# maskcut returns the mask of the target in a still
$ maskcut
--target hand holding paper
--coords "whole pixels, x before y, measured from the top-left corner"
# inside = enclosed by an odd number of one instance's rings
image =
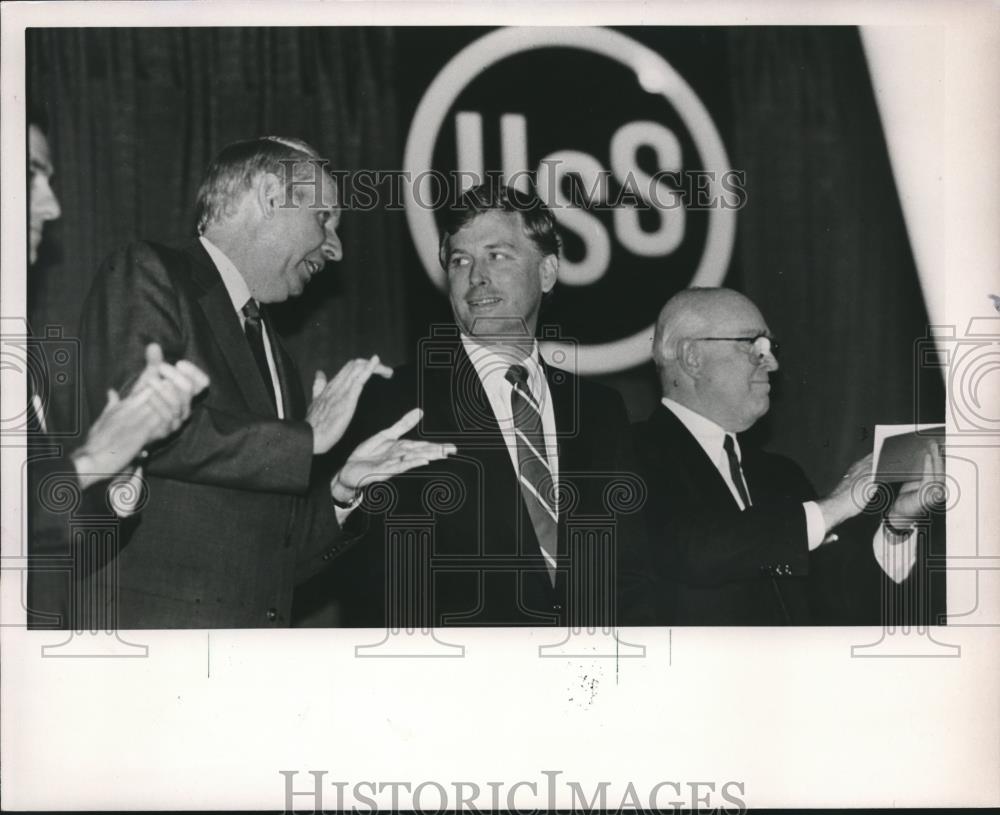
[[[904,530],[911,527],[931,510],[944,503],[946,492],[942,457],[937,444],[931,444],[923,459],[922,477],[918,480],[910,480],[903,484],[897,497],[885,516],[888,525],[894,530]]]

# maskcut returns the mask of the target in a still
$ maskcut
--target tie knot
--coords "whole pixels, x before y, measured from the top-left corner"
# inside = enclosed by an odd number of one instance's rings
[[[508,369],[505,376],[508,382],[515,386],[519,385],[527,390],[528,372],[525,366],[517,364],[513,364]]]
[[[250,298],[242,308],[242,313],[247,320],[254,323],[259,323],[261,318],[261,313],[260,306],[254,298]]]

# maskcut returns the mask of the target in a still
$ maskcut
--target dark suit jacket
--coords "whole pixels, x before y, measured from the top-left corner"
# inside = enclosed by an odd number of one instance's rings
[[[108,387],[122,388],[143,369],[145,345],[158,341],[170,363],[187,358],[212,378],[207,393],[198,399],[187,424],[153,451],[145,466],[149,497],[135,528],[112,565],[117,571],[117,611],[119,628],[264,627],[288,625],[294,585],[323,567],[344,545],[326,484],[311,483],[312,431],[304,418],[305,400],[294,364],[274,335],[286,420],[278,420],[221,277],[199,242],[178,249],[138,242],[115,252],[104,264],[85,303],[82,326],[85,387],[91,409],[100,410]]]
[[[357,415],[356,441],[389,424],[413,406],[423,407],[424,417],[412,437],[455,444],[459,454],[367,490],[365,507],[371,520],[365,543],[346,555],[330,589],[339,595],[346,626],[427,626],[606,625],[644,622],[642,602],[647,601],[644,529],[638,512],[645,497],[636,470],[623,401],[615,391],[545,366],[554,409],[558,440],[559,484],[571,498],[561,509],[558,530],[558,578],[553,588],[525,507],[510,455],[484,389],[453,328],[421,347],[421,363],[397,369],[391,381],[369,382]]]
[[[27,419],[26,493],[21,504],[27,509],[28,553],[26,621],[29,629],[51,629],[101,630],[102,623],[83,594],[78,579],[86,559],[85,544],[89,529],[105,530],[118,525],[108,499],[109,480],[101,480],[83,491],[74,464],[65,450],[78,446],[80,439],[72,435],[52,436],[44,430],[30,398]],[[46,416],[45,421],[51,425],[53,417]]]
[[[742,512],[726,484],[697,441],[669,409],[661,404],[646,422],[636,425],[636,443],[651,496],[646,509],[651,552],[661,585],[668,587],[657,610],[662,624],[691,625],[768,625],[860,622],[871,610],[848,609],[844,604],[860,596],[877,598],[882,576],[871,552],[871,539],[879,520],[868,517],[838,530],[852,540],[825,545],[810,556],[803,502],[816,498],[814,490],[799,466],[789,459],[742,444],[742,466],[753,506]],[[829,580],[816,579],[819,572],[846,574],[868,589],[849,594]]]

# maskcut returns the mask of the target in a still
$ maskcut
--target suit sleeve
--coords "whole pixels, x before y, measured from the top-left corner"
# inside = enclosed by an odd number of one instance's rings
[[[368,518],[359,508],[351,512],[341,527],[336,517],[336,513],[330,492],[330,480],[320,471],[313,476],[313,484],[303,505],[304,516],[301,526],[301,536],[297,544],[297,556],[295,580],[296,586],[304,583],[330,566],[334,560],[355,544],[367,532]]]
[[[70,613],[79,609],[71,603],[70,587],[74,560],[86,558],[85,541],[78,543],[73,540],[72,522],[90,518],[114,519],[121,542],[127,539],[130,523],[116,520],[106,498],[110,480],[102,480],[85,489],[81,487],[74,463],[70,457],[63,454],[58,443],[45,437],[30,439],[27,465],[27,491],[26,500],[28,527],[27,551],[29,556],[27,621],[29,628],[80,628],[82,623],[70,620]]]
[[[144,368],[144,353],[147,343],[159,342],[168,361],[187,359],[201,366],[211,378],[213,373],[191,335],[193,309],[197,307],[188,291],[181,292],[158,249],[139,242],[116,252],[103,265],[85,305],[81,329],[86,395],[94,416],[104,406],[107,388],[125,389]],[[190,418],[178,432],[151,450],[147,471],[151,475],[188,482],[266,492],[302,494],[308,489],[312,454],[312,430],[306,422],[265,418],[225,404],[213,392],[210,384],[208,394],[197,399]]]

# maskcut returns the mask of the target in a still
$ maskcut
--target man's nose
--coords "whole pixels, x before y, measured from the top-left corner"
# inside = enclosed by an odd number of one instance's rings
[[[321,253],[327,262],[336,262],[341,260],[343,256],[343,251],[341,242],[336,230],[332,226],[328,226],[325,231],[326,232],[324,241],[321,247]]]
[[[769,372],[773,372],[779,369],[779,362],[771,350],[764,354],[759,365]]]
[[[61,208],[57,198],[52,190],[47,178],[41,177],[36,182],[37,187],[34,194],[35,202],[35,210],[38,216],[44,221],[53,220],[58,219],[61,215]]]
[[[474,286],[483,285],[489,282],[486,272],[485,264],[478,263],[473,258],[469,264],[469,285]]]

